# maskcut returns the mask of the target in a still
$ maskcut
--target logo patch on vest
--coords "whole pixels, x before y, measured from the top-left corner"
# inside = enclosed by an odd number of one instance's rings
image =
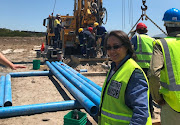
[[[112,80],[108,89],[108,90],[107,94],[115,98],[119,98],[120,88],[121,90],[122,83]]]

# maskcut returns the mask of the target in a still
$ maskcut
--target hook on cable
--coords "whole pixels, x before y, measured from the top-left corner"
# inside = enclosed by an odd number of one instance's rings
[[[142,2],[144,6],[144,8],[141,6],[142,11],[146,11],[147,10],[147,6],[146,4],[145,6],[146,0],[142,0]]]
[[[149,20],[148,19],[158,28],[166,35],[168,34],[162,30],[157,24],[146,15],[147,6],[145,5],[146,1],[147,0],[142,0],[142,2],[144,6],[144,9],[141,5],[142,13],[142,14],[136,23],[129,32],[128,35],[131,34],[132,36],[133,30],[134,28],[141,19],[143,20],[144,15],[145,16],[145,20]]]
[[[143,5],[144,7],[141,6],[142,14],[141,16],[143,21],[143,16],[146,16],[146,11],[148,7],[147,6],[146,4],[145,6],[146,0],[142,0]],[[144,19],[147,20],[147,18]]]

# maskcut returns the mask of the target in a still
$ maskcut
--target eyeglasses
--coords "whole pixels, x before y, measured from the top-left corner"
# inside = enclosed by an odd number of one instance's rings
[[[112,49],[116,50],[122,47],[124,45],[122,44],[120,45],[108,46],[107,45],[106,50],[112,50]]]

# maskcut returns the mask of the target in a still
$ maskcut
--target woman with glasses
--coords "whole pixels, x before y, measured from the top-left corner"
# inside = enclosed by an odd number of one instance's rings
[[[127,34],[122,31],[111,31],[106,37],[105,43],[108,56],[109,56],[112,61],[111,68],[104,83],[102,90],[100,108],[98,122],[99,125],[152,125],[151,118],[148,102],[149,100],[149,87],[147,78],[145,74],[138,64],[134,60],[134,52],[130,41]]]

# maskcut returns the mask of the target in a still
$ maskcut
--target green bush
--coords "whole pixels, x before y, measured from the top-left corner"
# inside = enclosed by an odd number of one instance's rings
[[[45,33],[39,32],[24,31],[19,31],[17,30],[13,31],[5,28],[0,28],[0,37],[40,37],[45,36]]]

